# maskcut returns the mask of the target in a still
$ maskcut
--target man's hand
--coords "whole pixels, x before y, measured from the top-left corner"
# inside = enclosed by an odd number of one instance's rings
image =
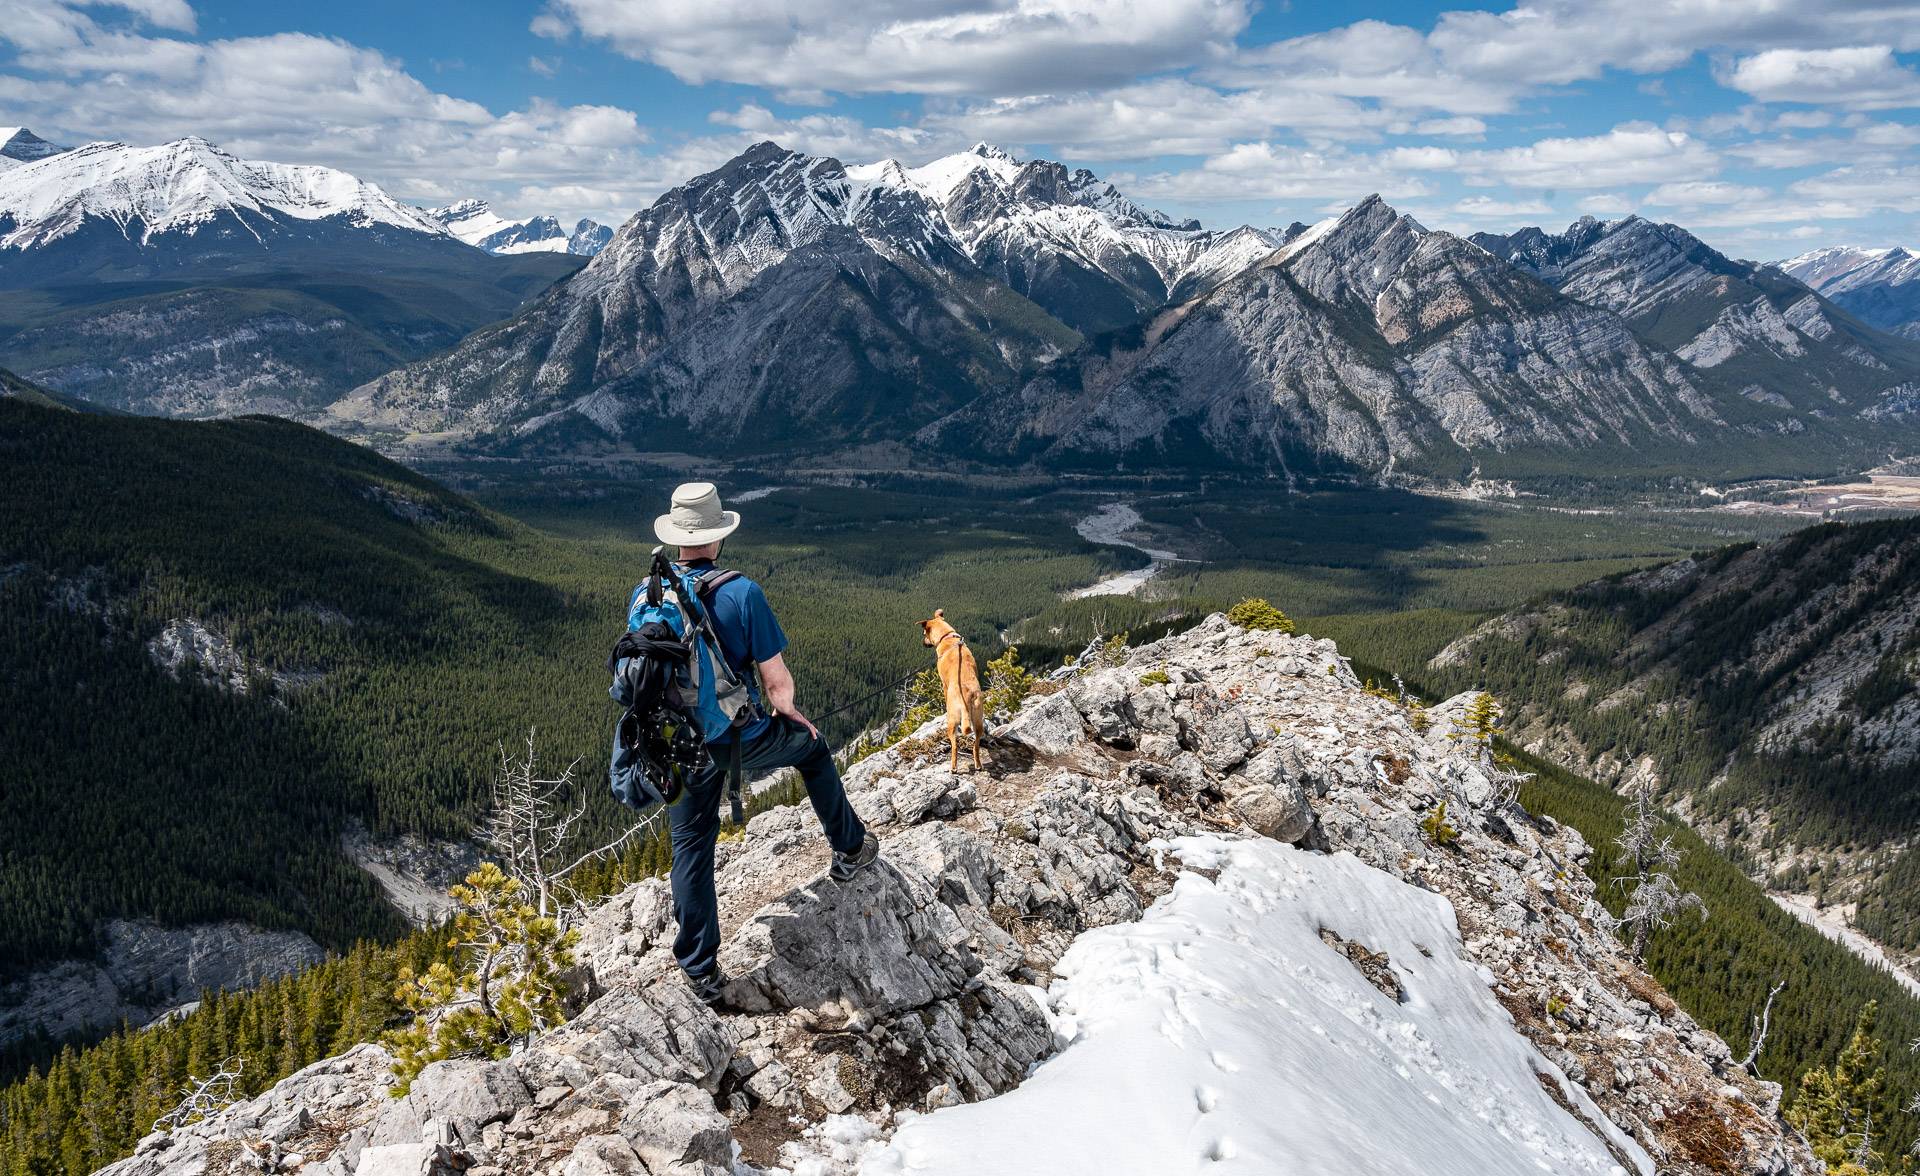
[[[783,655],[777,655],[757,664],[769,707],[775,715],[792,720],[804,726],[816,740],[820,737],[817,728],[802,714],[794,703],[795,685],[790,670],[785,666]]]

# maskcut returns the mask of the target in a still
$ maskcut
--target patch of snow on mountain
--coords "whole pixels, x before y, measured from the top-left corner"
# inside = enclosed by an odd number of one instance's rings
[[[996,1098],[911,1119],[886,1146],[871,1145],[860,1171],[867,1176],[1045,1172],[1052,1176],[1100,1176],[1114,1172],[1421,1172],[1425,1176],[1522,1176],[1624,1173],[1615,1151],[1649,1174],[1654,1164],[1521,1035],[1489,991],[1490,975],[1463,960],[1453,908],[1444,897],[1408,885],[1345,854],[1323,857],[1268,840],[1231,841],[1210,836],[1180,838],[1171,847],[1192,868],[1220,871],[1214,880],[1190,872],[1137,923],[1107,926],[1082,935],[1057,966],[1049,1001],[1057,1032],[1070,1043],[1018,1088]],[[1404,998],[1397,1002],[1322,938],[1323,930],[1386,955]],[[1607,1136],[1605,1142],[1542,1088],[1547,1083]]]
[[[426,210],[427,216],[444,225],[448,232],[465,243],[479,248],[482,241],[504,230],[516,227],[522,222],[509,220],[498,215],[485,200],[470,198],[437,208]]]
[[[975,173],[984,171],[1004,184],[1012,181],[1019,172],[1022,165],[1003,149],[984,143],[979,143],[967,151],[943,157],[921,167],[901,170],[906,183],[938,203],[943,203]]]
[[[24,248],[44,244],[76,231],[89,218],[105,219],[144,241],[165,232],[191,232],[217,217],[271,212],[307,221],[343,215],[357,226],[383,225],[434,235],[445,233],[444,228],[425,214],[388,197],[379,187],[326,167],[243,160],[196,136],[150,147],[95,142],[0,173],[0,219],[11,218],[13,225],[0,240],[0,247]]]

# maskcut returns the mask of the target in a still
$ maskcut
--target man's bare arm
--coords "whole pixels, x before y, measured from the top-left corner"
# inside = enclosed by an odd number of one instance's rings
[[[795,684],[791,672],[784,662],[783,655],[776,655],[758,664],[758,669],[768,705],[774,714],[789,718],[802,724],[817,738],[819,733],[812,723],[794,704]]]

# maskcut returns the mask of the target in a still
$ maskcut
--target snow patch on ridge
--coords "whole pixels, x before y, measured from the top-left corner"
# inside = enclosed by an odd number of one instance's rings
[[[1048,1004],[1067,1047],[1007,1095],[908,1120],[887,1145],[870,1145],[859,1170],[864,1176],[1027,1171],[1093,1176],[1112,1172],[1249,1171],[1402,1172],[1416,1166],[1427,1176],[1520,1176],[1624,1173],[1616,1152],[1649,1174],[1654,1164],[1519,1033],[1489,991],[1486,971],[1464,961],[1453,908],[1445,898],[1406,884],[1343,853],[1324,857],[1268,840],[1229,840],[1210,836],[1179,838],[1168,846],[1193,868],[1220,871],[1214,880],[1190,872],[1138,922],[1099,928],[1080,937],[1058,965]],[[1320,939],[1322,928],[1386,954],[1407,998],[1398,1004]],[[1543,1089],[1548,1082],[1606,1136],[1604,1142]]]

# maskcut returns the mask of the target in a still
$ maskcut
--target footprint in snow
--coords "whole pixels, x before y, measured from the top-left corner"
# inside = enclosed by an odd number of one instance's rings
[[[1206,1086],[1195,1087],[1194,1094],[1197,1109],[1202,1114],[1210,1114],[1217,1108],[1219,1100],[1219,1093],[1216,1089]]]

